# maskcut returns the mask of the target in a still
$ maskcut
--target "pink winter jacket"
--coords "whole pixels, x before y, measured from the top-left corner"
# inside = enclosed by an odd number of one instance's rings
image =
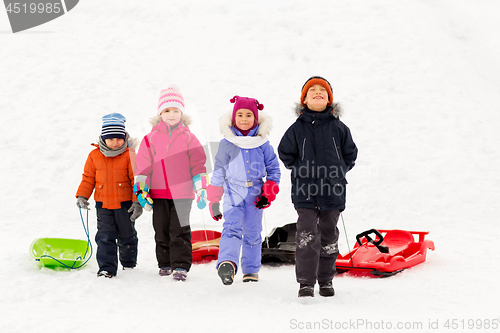
[[[152,199],[194,199],[194,185],[192,180],[193,176],[202,173],[206,173],[206,156],[203,148],[199,141],[193,133],[188,129],[189,118],[184,115],[180,124],[171,131],[169,126],[166,123],[160,122],[153,127],[150,133],[144,137],[139,148],[136,159],[136,175],[143,175],[147,176],[146,184],[148,185],[150,195]]]

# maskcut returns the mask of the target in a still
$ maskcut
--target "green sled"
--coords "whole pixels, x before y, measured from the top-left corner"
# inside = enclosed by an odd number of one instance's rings
[[[34,240],[30,247],[30,253],[33,258],[47,268],[58,268],[58,267],[75,269],[84,266],[87,260],[91,255],[91,244],[86,240],[59,238],[39,238]]]

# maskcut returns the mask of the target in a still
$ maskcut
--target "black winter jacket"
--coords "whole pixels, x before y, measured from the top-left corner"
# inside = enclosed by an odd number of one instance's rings
[[[279,157],[287,169],[291,170],[291,182],[292,202],[296,208],[306,208],[320,210],[338,210],[343,211],[345,207],[347,181],[345,176],[347,172],[354,167],[358,150],[353,140],[349,128],[338,119],[342,111],[339,103],[335,103],[322,112],[315,112],[301,106],[297,109],[298,117],[295,123],[291,125],[282,138],[278,148]]]

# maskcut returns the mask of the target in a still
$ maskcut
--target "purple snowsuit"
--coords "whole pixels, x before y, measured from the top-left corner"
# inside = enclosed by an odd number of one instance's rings
[[[279,184],[281,174],[278,159],[266,136],[270,128],[270,119],[261,113],[259,117],[259,124],[245,137],[236,128],[221,125],[225,139],[221,140],[215,160],[214,170],[211,180],[211,185],[224,187],[223,208],[224,223],[219,248],[217,267],[224,261],[232,261],[238,267],[241,248],[241,266],[243,274],[258,273],[261,267],[262,229],[262,211],[255,206],[256,197],[261,195],[264,177]],[[229,114],[229,124],[231,119]]]

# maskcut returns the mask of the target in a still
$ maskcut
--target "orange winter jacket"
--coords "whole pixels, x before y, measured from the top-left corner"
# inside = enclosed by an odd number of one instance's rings
[[[76,197],[81,196],[89,199],[95,188],[94,199],[97,202],[102,202],[103,208],[110,209],[117,209],[121,208],[121,202],[128,201],[137,201],[137,197],[133,193],[135,162],[136,153],[128,148],[120,155],[113,157],[107,157],[102,154],[97,144],[91,144],[98,147],[90,152],[85,165],[82,180],[76,193]]]

